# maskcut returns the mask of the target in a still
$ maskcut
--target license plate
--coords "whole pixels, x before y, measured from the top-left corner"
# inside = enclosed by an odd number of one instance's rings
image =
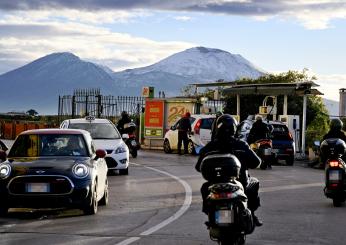
[[[218,224],[227,224],[234,223],[234,215],[233,210],[217,210],[215,213],[215,222]]]
[[[268,148],[269,149],[264,149],[264,155],[267,155],[265,156],[270,155],[272,154],[272,149]]]
[[[330,170],[329,173],[329,180],[341,180],[341,172],[337,170]]]
[[[26,186],[26,192],[31,193],[46,193],[50,191],[50,187],[48,183],[27,183]]]
[[[136,141],[132,140],[134,141],[131,141],[131,145],[135,147],[136,145],[137,147],[137,145]]]

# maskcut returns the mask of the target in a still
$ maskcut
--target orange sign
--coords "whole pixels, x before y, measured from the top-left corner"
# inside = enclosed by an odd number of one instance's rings
[[[164,114],[164,101],[160,100],[154,101],[148,100],[146,101],[145,112],[145,119],[144,126],[147,127],[156,127],[163,128]]]

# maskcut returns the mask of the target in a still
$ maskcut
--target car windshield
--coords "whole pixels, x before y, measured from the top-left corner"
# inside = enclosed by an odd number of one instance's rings
[[[68,128],[75,129],[83,129],[89,132],[90,132],[92,138],[95,139],[120,139],[120,135],[113,125],[109,123],[71,123]]]
[[[11,149],[9,153],[8,157],[30,157],[53,156],[87,156],[87,149],[82,135],[72,134],[31,134],[27,135],[22,135],[18,136]]]

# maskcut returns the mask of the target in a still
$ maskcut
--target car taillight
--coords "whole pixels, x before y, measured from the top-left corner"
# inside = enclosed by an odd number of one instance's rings
[[[333,161],[330,161],[329,163],[330,167],[342,167],[342,165],[338,162],[340,161],[335,161],[337,160]]]
[[[199,134],[200,133],[201,119],[199,119],[195,125],[194,128],[194,132],[195,134]]]
[[[293,140],[293,137],[290,131],[288,135],[290,140]]]

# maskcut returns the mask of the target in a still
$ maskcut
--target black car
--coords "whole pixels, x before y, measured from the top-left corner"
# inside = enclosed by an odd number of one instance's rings
[[[275,155],[275,161],[280,160],[285,160],[287,165],[293,165],[295,156],[295,144],[292,136],[287,126],[283,122],[279,121],[268,121],[264,120],[264,122],[270,125],[273,129],[271,134],[272,146],[272,151]],[[254,120],[246,119],[239,124],[237,130],[236,136],[240,139],[246,141],[249,133],[254,122]]]
[[[94,214],[97,212],[98,204],[105,205],[108,203],[108,193],[107,166],[104,158],[106,154],[104,149],[95,150],[90,133],[83,130],[57,129],[40,129],[26,131],[20,134],[16,139],[8,154],[6,161],[0,163],[0,214],[5,216],[10,208],[46,208],[69,207],[79,208],[83,210],[85,214]]]

